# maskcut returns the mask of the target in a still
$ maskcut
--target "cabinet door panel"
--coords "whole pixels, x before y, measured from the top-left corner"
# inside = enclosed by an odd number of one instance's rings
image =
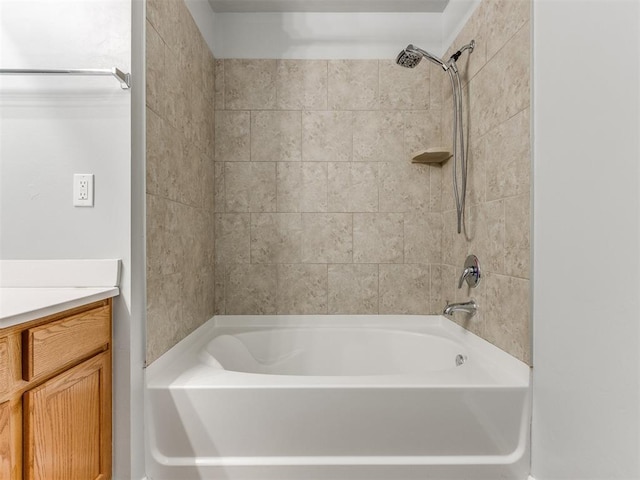
[[[8,401],[0,404],[0,478],[12,478],[11,475],[11,413],[10,402]]]
[[[7,337],[3,337],[5,338],[0,338],[0,394],[6,394],[9,390],[11,380],[10,373],[9,343]]]
[[[24,394],[24,456],[26,480],[101,480],[110,478],[111,458],[111,415],[110,354],[103,353],[53,378],[42,385]]]
[[[21,426],[22,414],[20,401],[6,401],[0,404],[0,479],[5,480],[22,480],[21,445]]]

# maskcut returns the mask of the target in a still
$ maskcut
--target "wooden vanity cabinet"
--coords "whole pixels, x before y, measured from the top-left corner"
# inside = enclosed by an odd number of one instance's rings
[[[0,479],[23,480],[107,480],[111,478],[111,329],[112,305],[110,299],[91,304],[34,321],[0,330]]]

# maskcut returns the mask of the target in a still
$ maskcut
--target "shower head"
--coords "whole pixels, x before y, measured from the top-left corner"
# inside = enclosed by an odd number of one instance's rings
[[[398,55],[396,59],[397,64],[406,68],[414,68],[421,62],[422,56],[418,54],[414,53],[408,49],[411,45],[406,49],[402,50]]]
[[[415,68],[423,57],[440,66],[445,70],[449,68],[447,64],[439,58],[413,45],[408,45],[405,49],[400,52],[396,59],[396,63],[401,66],[408,68]]]

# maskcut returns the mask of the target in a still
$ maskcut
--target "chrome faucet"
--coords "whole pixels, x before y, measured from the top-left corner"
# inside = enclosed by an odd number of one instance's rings
[[[469,301],[460,303],[455,303],[447,304],[443,312],[443,315],[452,316],[454,312],[460,311],[469,314],[470,317],[472,317],[477,313],[478,305],[474,299],[470,299]]]
[[[464,282],[466,281],[470,288],[476,288],[480,282],[481,278],[480,267],[478,259],[475,255],[470,255],[465,259],[464,269],[459,279],[458,288],[462,288]]]

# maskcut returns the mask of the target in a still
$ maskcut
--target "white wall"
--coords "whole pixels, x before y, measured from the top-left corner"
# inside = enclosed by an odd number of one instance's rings
[[[131,317],[131,91],[122,89],[114,78],[74,77],[16,77],[0,76],[0,259],[122,258],[121,294],[114,303],[114,479],[132,479],[131,445],[130,412],[131,407],[130,388],[132,373],[130,330],[140,324]],[[0,68],[117,68],[129,72],[131,64],[132,0],[0,0]],[[95,208],[73,208],[72,203],[72,177],[73,173],[93,173],[95,177]]]
[[[532,473],[536,480],[565,479],[640,479],[640,225],[640,3],[635,0],[617,1],[550,1],[534,1],[534,271],[534,388]]]
[[[121,227],[126,223],[129,213],[129,177],[121,173],[128,172],[130,159],[130,94],[111,77],[26,77],[0,76],[0,189],[1,226],[0,237],[0,258],[114,258],[127,243]],[[3,68],[107,68],[116,66],[126,72],[130,67],[130,0],[14,1],[3,0],[0,4],[0,63]],[[72,173],[95,173],[95,208],[73,208],[72,203]]]

